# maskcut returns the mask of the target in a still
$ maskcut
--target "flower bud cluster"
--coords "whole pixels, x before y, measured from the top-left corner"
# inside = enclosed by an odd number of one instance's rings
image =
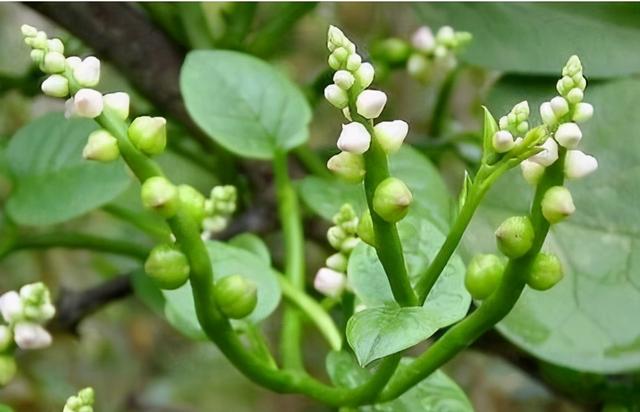
[[[528,120],[530,112],[528,102],[524,101],[515,105],[509,113],[499,119],[499,125],[500,129],[494,134],[492,142],[493,149],[498,153],[504,153],[509,151],[521,142],[526,134],[529,130],[529,125]]]
[[[457,65],[455,54],[472,40],[472,36],[469,32],[455,31],[451,26],[442,26],[435,35],[428,26],[421,26],[413,35],[411,41],[413,49],[411,54],[407,62],[407,70],[411,76],[424,83],[431,81],[436,73],[449,71]]]
[[[222,231],[227,227],[231,215],[236,211],[237,205],[237,190],[234,186],[228,185],[222,185],[213,187],[209,199],[205,199],[204,206],[203,234],[203,238],[208,239],[213,235]]]
[[[62,412],[93,412],[93,407],[95,400],[95,394],[93,388],[88,387],[79,391],[77,395],[72,396],[68,398]]]
[[[329,65],[336,71],[333,78],[334,83],[325,88],[325,97],[332,105],[342,110],[349,123],[342,126],[342,130],[337,142],[338,148],[343,152],[332,157],[328,162],[327,167],[335,173],[349,181],[358,182],[362,180],[365,173],[362,155],[369,150],[373,137],[388,155],[399,150],[408,132],[408,124],[401,120],[380,122],[372,128],[365,126],[364,122],[353,121],[351,110],[355,110],[362,121],[379,118],[387,102],[387,95],[381,91],[368,89],[374,79],[375,71],[373,66],[367,62],[362,62],[361,56],[357,54],[355,46],[344,34],[340,29],[330,26],[328,34],[328,47],[331,54],[329,58]]]
[[[327,231],[327,237],[330,244],[337,252],[326,259],[326,267],[321,268],[317,273],[314,282],[314,287],[321,293],[327,296],[334,297],[340,296],[347,286],[346,272],[348,264],[348,260],[352,251],[359,244],[359,239],[356,233],[358,229],[359,220],[353,208],[350,204],[344,204],[339,211],[333,218],[334,225]]]

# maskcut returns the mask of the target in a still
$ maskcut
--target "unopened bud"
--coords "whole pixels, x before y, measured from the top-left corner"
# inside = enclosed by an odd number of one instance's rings
[[[514,147],[514,139],[511,133],[505,130],[500,130],[495,133],[492,140],[492,144],[494,149],[497,153],[502,153],[506,152],[510,150]]]
[[[341,244],[339,250],[341,252],[347,255],[350,255],[353,250],[358,245],[360,241],[357,237],[353,236],[349,236],[345,238],[345,239]]]
[[[361,240],[371,246],[375,247],[375,234],[371,215],[369,209],[366,209],[360,218],[357,230],[357,234]]]
[[[60,73],[64,72],[66,64],[65,57],[61,53],[53,51],[49,51],[44,55],[41,66],[42,71],[49,74]]]
[[[527,281],[527,284],[533,289],[541,291],[548,290],[558,283],[563,277],[563,271],[561,263],[555,255],[544,253],[539,253],[535,258],[532,264]]]
[[[474,256],[471,260],[467,268],[465,279],[465,287],[474,299],[483,300],[489,297],[497,288],[502,278],[505,267],[504,259],[492,254],[480,254]]]
[[[133,120],[128,130],[128,136],[133,145],[142,152],[148,155],[156,155],[162,153],[166,146],[166,120],[162,117],[141,116]]]
[[[349,90],[355,82],[355,78],[353,74],[346,70],[338,70],[333,77],[334,83],[339,87],[344,90]]]
[[[569,179],[575,179],[583,177],[597,170],[598,166],[598,162],[596,158],[590,155],[588,155],[578,150],[568,150],[565,159],[564,168],[565,176]]]
[[[423,55],[418,53],[413,53],[409,58],[407,62],[407,70],[410,75],[416,79],[422,82],[427,82],[431,77],[433,70],[433,66],[427,57]]]
[[[374,128],[375,136],[376,139],[387,155],[398,151],[407,135],[408,131],[408,125],[405,121],[399,120],[387,121],[378,123]]]
[[[47,41],[47,48],[49,52],[56,52],[62,54],[64,53],[64,45],[62,41],[58,38],[52,38]]]
[[[358,114],[368,119],[373,119],[379,117],[385,106],[387,99],[385,92],[374,90],[365,90],[359,94],[356,101],[356,106]]]
[[[53,74],[46,79],[41,85],[41,89],[45,95],[53,97],[62,98],[66,97],[69,93],[69,87],[67,78],[62,75],[58,74]]]
[[[159,288],[164,289],[171,290],[179,288],[187,282],[189,276],[190,268],[188,260],[184,253],[176,247],[166,244],[156,246],[152,249],[145,263],[144,268],[147,274],[156,284]]]
[[[346,286],[346,276],[341,272],[327,268],[320,268],[314,279],[314,288],[319,292],[326,296],[333,297],[337,297],[341,295]]]
[[[328,229],[327,234],[327,239],[330,245],[336,250],[340,250],[342,246],[342,243],[346,240],[348,236],[342,228],[338,226],[333,226]]]
[[[578,103],[575,109],[572,120],[576,122],[583,122],[589,120],[593,115],[594,110],[592,105],[588,103]]]
[[[257,304],[257,287],[255,283],[239,275],[231,275],[223,278],[216,282],[214,289],[214,295],[219,309],[228,317],[232,319],[240,319],[249,315],[255,308]]]
[[[325,262],[328,268],[339,272],[346,273],[348,261],[346,256],[342,253],[335,253],[327,258]]]
[[[103,97],[104,108],[116,114],[119,119],[126,120],[129,115],[130,99],[129,94],[124,92],[117,92],[113,93],[105,94]]]
[[[554,163],[558,158],[558,146],[556,142],[553,138],[547,138],[541,146],[543,150],[531,157],[530,160],[535,162],[545,167],[547,167]]]
[[[24,350],[31,350],[42,349],[51,345],[52,341],[52,338],[48,331],[38,324],[29,322],[18,322],[14,329],[14,338],[17,345]]]
[[[37,49],[33,49],[30,53],[30,57],[32,61],[38,65],[38,66],[41,65],[44,59],[45,52],[43,50]]]
[[[547,190],[544,195],[541,203],[542,213],[546,220],[551,224],[557,223],[563,220],[575,212],[575,206],[570,191],[563,186],[554,186]]]
[[[75,116],[90,118],[94,118],[100,115],[103,109],[103,101],[101,93],[92,89],[83,88],[78,91],[73,98],[72,103],[72,114]]]
[[[365,173],[364,158],[360,155],[347,152],[342,152],[330,158],[327,164],[328,169],[330,170],[340,177],[348,181],[356,183],[363,180]]]
[[[26,24],[22,24],[24,25],[21,25],[21,31],[24,37],[35,37],[39,31],[34,27]]]
[[[337,108],[341,109],[345,108],[348,104],[349,100],[347,92],[336,84],[331,84],[326,87],[324,91],[324,95],[327,101]]]
[[[24,309],[22,301],[19,295],[16,291],[9,291],[0,296],[0,312],[5,322],[9,323],[13,323],[22,318]]]
[[[563,147],[571,149],[576,147],[582,138],[582,133],[579,127],[576,123],[562,123],[558,128],[554,136],[556,141]]]
[[[100,60],[93,56],[89,56],[80,62],[75,64],[72,66],[73,76],[79,85],[83,87],[94,87],[99,83],[100,75]]]
[[[546,125],[550,126],[554,125],[557,121],[557,119],[550,102],[545,102],[540,105],[540,114],[543,121]]]
[[[192,218],[200,225],[205,217],[205,197],[197,190],[191,186],[183,184],[178,186],[178,193],[180,201],[180,207]]]
[[[384,220],[391,223],[397,222],[405,217],[408,212],[409,207],[412,201],[412,193],[402,180],[393,177],[389,177],[381,182],[375,189],[373,200],[373,210]]]
[[[361,154],[367,151],[370,147],[371,137],[365,126],[357,122],[353,122],[342,126],[342,130],[337,143],[338,148],[346,152],[357,154]]]
[[[564,98],[560,96],[553,97],[550,102],[550,105],[556,118],[560,118],[569,112],[569,106],[568,102]]]
[[[361,56],[355,53],[348,55],[348,57],[346,63],[346,69],[350,71],[354,72],[358,70],[362,63],[362,61]]]
[[[436,40],[431,29],[427,26],[422,26],[415,32],[411,39],[413,47],[419,51],[423,53],[427,53],[431,51],[435,48],[436,44]]]
[[[7,385],[14,377],[17,371],[17,365],[15,359],[12,355],[8,354],[0,354],[0,388]]]
[[[371,63],[365,62],[360,65],[360,66],[354,73],[355,80],[359,89],[364,89],[370,86],[373,81],[375,74],[375,69]]]
[[[577,87],[570,89],[566,96],[567,100],[572,104],[576,104],[582,101],[584,96],[583,90]]]
[[[529,160],[523,160],[520,165],[523,177],[527,182],[532,185],[536,185],[541,177],[544,173],[545,167],[533,161]]]
[[[438,31],[436,35],[436,40],[441,43],[448,47],[451,47],[455,45],[455,32],[453,28],[449,26],[442,26]]]
[[[142,184],[141,193],[142,202],[145,207],[156,211],[166,218],[174,216],[178,209],[179,205],[178,189],[166,178],[159,176],[155,176],[148,179]]]
[[[85,146],[82,153],[83,157],[88,160],[93,160],[103,162],[110,162],[116,160],[120,154],[117,139],[107,131],[101,129],[93,132],[89,135],[87,144]]]
[[[535,234],[534,229],[528,216],[515,216],[507,219],[499,226],[495,233],[498,247],[501,252],[510,258],[517,258],[523,256],[532,246]]]

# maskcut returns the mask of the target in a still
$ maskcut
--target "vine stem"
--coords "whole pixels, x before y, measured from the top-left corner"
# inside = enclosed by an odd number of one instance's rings
[[[542,215],[541,206],[542,199],[545,193],[550,187],[563,184],[564,179],[563,166],[566,150],[561,149],[559,159],[552,166],[548,167],[537,186],[530,213],[530,217],[535,231],[535,235],[532,247],[525,255],[519,258],[510,260],[505,270],[502,281],[496,291],[479,306],[473,313],[450,329],[428,349],[410,364],[398,370],[378,399],[381,403],[397,397],[425,378],[468,346],[507,315],[513,308],[526,285],[526,280],[534,259],[540,251],[542,247],[549,229],[549,224]]]

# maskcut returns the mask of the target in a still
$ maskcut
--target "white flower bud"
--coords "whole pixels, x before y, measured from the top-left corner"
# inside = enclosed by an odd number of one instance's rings
[[[106,130],[96,130],[89,135],[87,144],[85,146],[82,153],[83,157],[88,160],[94,160],[102,162],[110,162],[117,159],[120,153],[119,151],[117,139]]]
[[[496,152],[501,153],[507,152],[513,148],[515,143],[513,137],[511,133],[505,130],[500,130],[495,133],[492,140],[493,147]]]
[[[576,83],[577,87],[584,91],[584,90],[586,87],[587,83],[585,78],[584,77],[580,77],[580,78]]]
[[[365,174],[365,169],[364,160],[361,155],[346,152],[342,152],[331,157],[327,163],[327,168],[339,176],[348,181],[354,182],[356,183],[362,181]]]
[[[355,81],[355,78],[353,74],[346,70],[338,70],[333,77],[334,83],[342,89],[347,90],[351,88]]]
[[[77,92],[73,99],[73,108],[72,112],[74,116],[94,118],[100,115],[103,109],[103,100],[101,92],[91,89],[83,88]]]
[[[207,232],[213,233],[217,233],[222,231],[226,228],[228,223],[227,218],[220,216],[215,216],[211,217],[208,217],[203,220],[203,229]]]
[[[575,109],[572,120],[576,122],[583,122],[589,120],[593,115],[594,108],[591,104],[587,103],[578,103]]]
[[[79,66],[82,62],[82,60],[77,56],[71,56],[66,58],[66,62],[67,64],[72,70]]]
[[[64,72],[65,68],[65,56],[58,52],[54,52],[50,51],[45,54],[43,60],[41,67],[43,72],[50,74],[56,73],[60,73]]]
[[[62,75],[54,74],[50,76],[42,83],[41,88],[44,94],[48,96],[61,98],[66,97],[69,93],[69,87],[67,78]]]
[[[546,191],[541,202],[542,213],[545,218],[551,225],[559,222],[574,213],[576,209],[572,199],[571,194],[568,189],[562,186],[554,186]]]
[[[577,104],[583,100],[584,95],[583,91],[579,88],[575,87],[577,88],[573,88],[568,92],[566,97],[569,102],[573,104]]]
[[[339,149],[350,153],[359,154],[366,152],[369,148],[371,140],[371,136],[365,127],[361,123],[353,122],[342,126],[342,130],[337,143]]]
[[[528,101],[525,100],[515,105],[512,110],[518,116],[517,119],[519,121],[523,121],[527,119],[530,113],[530,109],[529,106]]]
[[[387,121],[378,123],[374,128],[376,139],[385,152],[385,153],[390,154],[395,152],[400,149],[401,146],[408,133],[408,124],[402,120],[397,120],[393,121]]]
[[[25,350],[34,349],[41,349],[49,346],[52,341],[51,335],[39,324],[27,322],[20,322],[15,326],[14,333],[14,338],[16,343],[20,348]]]
[[[60,39],[56,38],[52,38],[54,39],[50,39],[47,41],[47,45],[48,51],[53,52],[57,52],[63,54],[64,52],[64,45],[63,43]]]
[[[346,273],[348,261],[347,258],[344,254],[340,253],[336,253],[326,258],[326,264],[328,268],[339,272]]]
[[[340,109],[345,108],[348,104],[348,100],[349,100],[347,92],[335,84],[331,84],[325,88],[324,93],[326,100],[336,107]]]
[[[524,160],[520,165],[523,177],[527,182],[532,185],[536,185],[543,174],[545,170],[545,167],[533,161],[529,160]]]
[[[21,27],[21,31],[24,37],[34,37],[36,36],[38,31],[35,27],[25,24],[24,23]]]
[[[42,31],[38,31],[35,36],[31,38],[29,43],[33,48],[45,50],[47,46],[47,37],[46,33]],[[26,38],[25,41],[27,40]]]
[[[370,86],[373,81],[375,74],[375,69],[371,63],[366,62],[361,64],[354,74],[356,80],[358,85],[362,90]]]
[[[576,123],[564,123],[560,125],[555,133],[555,138],[560,145],[567,148],[575,148],[578,144],[582,137],[582,133],[580,129]]]
[[[329,50],[333,52],[336,48],[343,45],[347,39],[343,32],[338,28],[332,25],[329,26],[327,37],[327,46]]]
[[[533,161],[545,167],[547,167],[554,163],[558,158],[558,146],[555,140],[551,138],[547,138],[545,142],[541,145],[542,151],[532,156],[529,160]]]
[[[16,291],[9,291],[0,296],[0,312],[4,320],[9,323],[12,323],[20,319],[23,315],[23,309],[24,309],[22,301],[19,295]]]
[[[373,119],[378,117],[381,113],[387,101],[387,97],[384,92],[375,90],[365,90],[358,95],[356,102],[357,113],[368,119]]]
[[[416,31],[412,37],[412,44],[414,48],[421,52],[426,53],[430,52],[436,45],[436,41],[431,29],[427,26],[422,26]]]
[[[443,59],[448,53],[448,51],[446,47],[442,45],[440,45],[436,47],[433,54],[436,59]]]
[[[519,135],[525,135],[529,129],[529,125],[527,121],[521,121],[523,122],[519,123],[516,129]]]
[[[104,108],[108,109],[117,115],[120,119],[125,120],[128,118],[129,114],[130,98],[128,94],[124,92],[118,92],[114,93],[105,94],[103,97]]]
[[[598,162],[596,158],[590,155],[588,155],[578,150],[568,150],[565,157],[564,170],[565,174],[568,179],[575,179],[583,177],[597,170],[598,166]]]
[[[545,124],[550,126],[555,124],[557,121],[555,114],[551,105],[549,102],[545,102],[540,105],[540,114],[542,119]]]
[[[550,102],[551,107],[556,118],[560,118],[569,112],[569,106],[567,102],[564,98],[560,96],[555,96],[557,97],[552,98]]]
[[[4,352],[10,347],[13,340],[13,335],[9,326],[5,325],[0,325],[0,353]]]
[[[423,55],[418,53],[413,53],[409,58],[407,62],[407,70],[410,75],[418,80],[423,82],[427,82],[432,72],[432,66],[428,58]]]
[[[346,286],[346,278],[344,274],[328,268],[321,268],[317,273],[314,280],[314,286],[316,290],[326,296],[333,297],[338,297],[344,290]]]
[[[76,64],[73,68],[73,75],[76,80],[80,86],[85,87],[91,87],[95,86],[99,83],[100,75],[100,61],[96,57],[90,56],[82,60],[81,64]]]
[[[32,49],[30,53],[30,57],[34,63],[38,64],[39,65],[43,63],[44,57],[45,54],[43,50],[36,49]]]
[[[346,66],[347,70],[352,71],[356,71],[361,65],[362,61],[361,56],[358,56],[360,55],[354,53],[354,54],[349,55],[347,59]]]
[[[438,31],[436,35],[436,40],[446,46],[450,47],[454,46],[456,41],[455,32],[453,28],[449,26],[442,26]]]

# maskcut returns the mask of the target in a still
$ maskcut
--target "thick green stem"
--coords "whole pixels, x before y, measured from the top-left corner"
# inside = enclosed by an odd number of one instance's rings
[[[284,238],[284,248],[286,252],[284,273],[286,278],[291,282],[291,286],[300,291],[304,291],[305,283],[305,270],[304,237],[301,217],[297,195],[289,178],[287,152],[278,151],[274,156],[273,163],[278,203],[278,211]],[[290,306],[284,309],[281,348],[281,354],[284,367],[294,369],[303,369],[303,361],[301,349],[302,325],[300,314],[298,310]]]
[[[410,364],[399,370],[378,399],[382,402],[394,399],[424,379],[468,346],[507,315],[512,309],[523,291],[532,262],[541,249],[549,229],[549,224],[544,218],[541,211],[541,199],[549,187],[563,184],[563,168],[564,150],[561,149],[560,159],[546,170],[537,187],[531,209],[530,215],[535,231],[533,246],[525,255],[519,258],[510,260],[505,271],[502,281],[497,290],[488,298],[482,304],[476,311],[450,329],[426,351]]]

